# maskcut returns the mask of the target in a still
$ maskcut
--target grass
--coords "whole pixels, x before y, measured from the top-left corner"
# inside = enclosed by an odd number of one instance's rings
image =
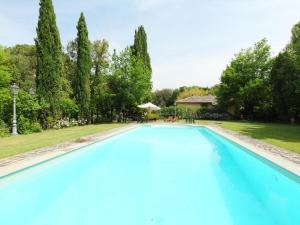
[[[204,121],[201,120],[196,123],[202,124],[206,124],[213,123],[217,124],[221,127],[227,129],[238,132],[244,135],[250,136],[256,139],[262,140],[263,141],[283,148],[295,152],[300,153],[300,125],[293,125],[274,123],[249,122],[239,121],[208,121],[204,120]]]
[[[119,127],[124,126],[124,124],[110,123],[112,124],[107,124],[93,125],[72,127],[59,130],[47,130],[40,133],[35,133],[27,135],[12,136],[3,138],[0,138],[0,158],[4,158],[26,152],[40,148],[78,139],[81,137],[94,134],[103,132]]]

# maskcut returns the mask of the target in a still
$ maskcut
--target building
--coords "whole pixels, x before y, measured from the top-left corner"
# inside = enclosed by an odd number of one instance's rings
[[[192,108],[194,109],[204,107],[211,107],[216,104],[216,97],[212,95],[208,95],[206,96],[193,96],[182,99],[176,101],[176,106],[184,108]]]

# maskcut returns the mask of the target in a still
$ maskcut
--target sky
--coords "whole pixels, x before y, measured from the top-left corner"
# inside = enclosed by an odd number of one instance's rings
[[[252,45],[263,38],[267,38],[272,48],[272,55],[276,54],[285,47],[289,40],[292,26],[300,20],[300,0],[53,0],[62,42],[65,47],[69,40],[76,38],[76,26],[81,10],[85,15],[91,41],[106,38],[110,44],[110,49],[120,50],[133,43],[134,31],[139,25],[143,25],[147,31],[149,52],[152,61],[153,75],[153,88],[157,89],[196,85],[208,87],[219,83],[222,72],[237,52]],[[36,33],[36,27],[38,16],[39,0],[0,0],[0,45],[11,46],[18,44],[33,44]]]

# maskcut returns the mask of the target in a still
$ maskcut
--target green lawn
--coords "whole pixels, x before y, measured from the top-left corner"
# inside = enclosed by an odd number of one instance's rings
[[[202,124],[216,123],[223,128],[239,132],[242,134],[247,135],[274,145],[290,150],[295,152],[300,153],[300,125],[294,125],[271,123],[248,122],[236,121],[200,121],[202,120],[196,122]]]
[[[44,131],[40,133],[36,133],[27,135],[23,135],[0,138],[0,158],[3,158],[15,155],[29,151],[39,148],[49,146],[68,141],[75,140],[81,137],[97,133],[99,133],[115,128],[119,127],[124,126],[124,124],[110,123],[112,124],[107,124],[93,125],[72,127],[59,130],[50,130]]]

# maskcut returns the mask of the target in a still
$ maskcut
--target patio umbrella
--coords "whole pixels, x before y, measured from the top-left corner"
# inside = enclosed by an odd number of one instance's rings
[[[150,102],[149,102],[145,104],[143,104],[138,106],[139,108],[151,110],[155,111],[160,110],[160,107],[157,106]]]

